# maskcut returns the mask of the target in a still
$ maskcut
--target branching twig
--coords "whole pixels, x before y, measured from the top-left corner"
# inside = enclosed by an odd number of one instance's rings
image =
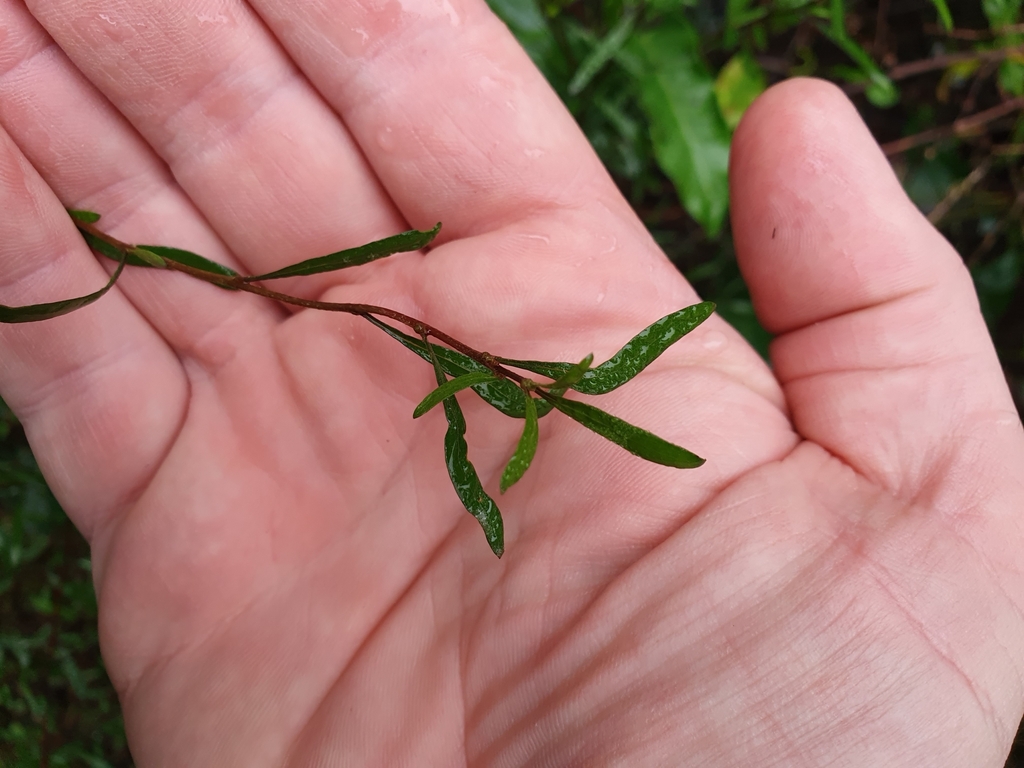
[[[964,137],[977,133],[987,124],[1024,108],[1024,97],[1017,97],[994,107],[954,121],[951,125],[934,128],[884,144],[882,148],[887,156],[895,155],[916,147],[950,137]]]

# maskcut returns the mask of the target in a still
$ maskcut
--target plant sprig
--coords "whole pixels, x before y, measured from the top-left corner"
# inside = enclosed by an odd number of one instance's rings
[[[401,252],[417,251],[429,245],[440,231],[440,222],[431,231],[412,230],[359,246],[305,261],[262,275],[246,276],[191,251],[171,247],[127,244],[97,229],[99,213],[72,209],[68,212],[90,249],[119,263],[104,288],[78,298],[19,307],[0,306],[0,323],[18,323],[45,320],[76,311],[98,300],[114,286],[126,266],[174,270],[222,288],[250,293],[296,307],[353,314],[364,318],[431,364],[438,386],[424,397],[412,414],[415,419],[442,403],[448,424],[443,446],[450,479],[462,504],[479,521],[492,551],[499,557],[504,553],[503,521],[497,505],[485,490],[468,456],[465,419],[455,394],[470,388],[487,403],[509,417],[524,419],[523,433],[501,477],[499,488],[502,494],[523,477],[536,455],[539,439],[539,419],[556,409],[585,427],[646,460],[671,467],[694,468],[705,463],[698,455],[586,403],[564,397],[568,390],[591,395],[608,393],[635,377],[667,349],[709,317],[716,307],[705,301],[662,317],[640,332],[607,361],[594,368],[592,353],[577,362],[520,360],[498,357],[475,349],[423,321],[391,309],[370,304],[325,302],[288,295],[257,283],[281,278],[317,274],[361,265]],[[539,383],[517,371],[541,375],[551,381]],[[398,330],[383,319],[403,325],[415,335]]]

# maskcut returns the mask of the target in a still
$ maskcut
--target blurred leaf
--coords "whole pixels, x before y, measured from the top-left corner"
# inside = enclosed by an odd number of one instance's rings
[[[496,556],[500,558],[504,552],[503,523],[498,506],[485,492],[473,465],[468,458],[468,447],[465,439],[466,423],[459,404],[454,397],[448,397],[443,402],[448,425],[444,441],[445,456],[450,478],[457,494],[465,507],[480,523],[490,547]],[[435,345],[426,345],[435,371],[435,376],[439,387],[446,384],[446,376],[438,357],[433,351]]]
[[[701,466],[706,461],[687,450],[588,404],[563,398],[556,395],[548,394],[545,399],[550,399],[556,408],[589,429],[624,448],[628,451],[649,461],[667,466],[679,468],[693,468]]]
[[[682,21],[675,23],[665,23],[656,29],[634,34],[628,47],[646,63],[647,74],[638,82],[642,106],[648,117],[655,155],[661,167],[672,181],[685,208],[713,238],[720,232],[728,205],[728,163],[730,132],[719,112],[714,91],[714,81],[700,53],[699,38],[692,27]]]
[[[848,55],[860,67],[862,80],[865,85],[865,94],[871,103],[876,106],[884,108],[894,106],[899,100],[899,92],[895,85],[889,77],[883,73],[867,52],[846,34],[844,30],[837,33],[832,26],[822,26],[821,30],[828,38]]]
[[[90,211],[78,209],[66,209],[69,215],[73,220],[88,223],[90,224],[95,223],[101,218],[100,214]]]
[[[471,386],[489,381],[499,380],[491,372],[476,371],[458,376],[448,381],[431,392],[414,408],[413,419],[420,417],[447,398],[453,396],[458,392]]]
[[[301,262],[269,273],[243,278],[245,282],[261,281],[298,276],[305,276],[362,265],[398,253],[415,251],[424,248],[436,237],[442,226],[439,222],[432,230],[426,231],[412,230],[359,246]]]
[[[11,307],[0,305],[0,323],[10,324],[41,321],[61,316],[82,308],[98,300],[110,290],[119,278],[125,266],[125,258],[121,258],[117,268],[111,276],[105,286],[95,292],[75,298],[58,301],[18,307]]]
[[[493,12],[503,21],[550,83],[558,89],[563,87],[568,77],[569,67],[546,18],[535,0],[488,0],[488,4]]]
[[[1007,310],[1024,273],[1024,251],[1014,248],[1010,248],[998,257],[971,269],[982,313],[991,331],[994,331],[996,325]]]
[[[524,392],[524,401],[525,419],[523,432],[518,443],[515,451],[504,471],[500,483],[500,493],[504,493],[521,478],[532,462],[536,452],[539,436],[539,430],[536,401],[529,393]]]
[[[504,414],[513,418],[525,418],[522,389],[505,379],[473,386],[474,391],[486,402]],[[457,377],[472,372],[491,372],[487,368],[461,353],[436,345],[431,345],[445,372],[449,375]],[[432,362],[431,355],[423,341],[404,333],[373,317],[366,316],[367,320],[428,362]],[[552,405],[541,401],[538,405],[538,415],[543,416],[550,412]]]
[[[715,81],[714,90],[720,112],[730,130],[735,130],[746,110],[765,89],[767,85],[766,78],[759,64],[745,51],[733,56],[720,71]]]
[[[636,335],[611,358],[600,365],[585,372],[571,388],[584,394],[599,395],[612,391],[635,377],[670,347],[708,318],[716,310],[713,302],[702,302],[672,313],[656,321]],[[498,358],[501,363],[556,379],[574,367],[572,363],[533,361]]]
[[[773,337],[768,331],[764,329],[757,318],[749,297],[745,296],[721,300],[718,305],[718,312],[730,325],[738,331],[765,360],[769,360],[769,346]]]
[[[1002,89],[1014,96],[1020,96],[1024,95],[1024,65],[1021,61],[1009,58],[1001,62],[998,73],[999,84]]]
[[[941,25],[946,32],[953,30],[953,20],[948,6],[946,0],[931,0],[935,8]]]
[[[992,29],[996,29],[1017,23],[1020,15],[1022,0],[982,0],[982,7]]]
[[[612,58],[622,47],[632,32],[636,17],[636,9],[628,8],[616,24],[581,63],[569,83],[567,89],[568,94],[572,96],[580,94],[590,83],[594,77]]]

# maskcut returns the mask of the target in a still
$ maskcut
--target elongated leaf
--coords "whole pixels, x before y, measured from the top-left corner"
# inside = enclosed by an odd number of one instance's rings
[[[117,281],[123,271],[126,259],[122,259],[104,287],[92,293],[80,297],[58,301],[18,307],[12,307],[0,305],[0,323],[10,324],[41,321],[64,315],[86,306],[96,301],[108,292]]]
[[[705,460],[689,451],[588,404],[559,397],[555,395],[548,395],[556,408],[589,429],[624,448],[628,451],[649,461],[667,466],[679,468],[693,468],[701,466]]]
[[[151,267],[162,269],[166,268],[167,263],[165,259],[144,247],[138,246],[133,246],[129,252],[130,255],[137,257]]]
[[[474,371],[457,377],[448,381],[431,392],[414,408],[413,419],[420,417],[447,398],[466,388],[489,381],[495,381],[499,379],[489,372]]]
[[[234,270],[190,251],[166,246],[142,245],[138,247],[156,254],[165,259],[176,262],[211,273],[226,276],[235,277],[239,274]]]
[[[720,232],[728,205],[728,164],[730,133],[719,111],[714,91],[714,80],[700,53],[700,40],[695,30],[684,22],[666,22],[656,28],[633,35],[627,49],[634,52],[645,62],[646,74],[637,80],[641,105],[649,120],[651,138],[658,163],[672,181],[685,208],[711,237]]]
[[[70,217],[77,222],[82,222],[91,224],[97,222],[102,217],[98,213],[91,211],[79,209],[66,209]]]
[[[557,90],[563,91],[569,75],[569,67],[565,56],[560,49],[553,32],[537,0],[488,0],[488,4],[493,12],[505,23],[534,63]]]
[[[152,245],[140,245],[136,247],[157,255],[164,259],[181,263],[191,267],[215,274],[234,277],[238,276],[237,272],[225,266],[192,252],[181,249],[164,246]],[[120,261],[122,254],[117,248],[79,227],[79,232],[92,250],[115,261]],[[149,267],[156,266],[130,251],[125,259],[125,264],[130,266]],[[227,286],[217,286],[231,290],[238,290]]]
[[[536,452],[539,438],[539,430],[536,401],[530,394],[524,392],[525,419],[523,432],[518,443],[515,451],[504,471],[500,483],[500,493],[504,493],[521,478],[532,462]]]
[[[953,28],[953,19],[947,4],[945,0],[931,0],[936,10],[940,22],[944,30],[949,33]]]
[[[571,388],[585,394],[598,395],[607,393],[630,381],[670,347],[698,326],[715,311],[714,302],[702,302],[674,312],[656,321],[635,336],[608,361],[585,372]],[[500,363],[556,379],[572,368],[573,364],[561,362],[528,361],[498,358]]]
[[[504,414],[513,418],[525,418],[521,389],[505,379],[492,382],[475,385],[473,389],[483,400]],[[468,357],[451,349],[431,344],[445,372],[449,375],[457,377],[473,371],[489,372],[487,368]],[[404,333],[373,317],[366,317],[370,322],[425,360],[431,363],[431,356],[422,340]],[[543,401],[538,404],[538,415],[543,416],[550,412],[553,406]]]
[[[425,247],[436,237],[442,226],[439,222],[432,230],[427,231],[411,230],[380,240],[320,257],[307,260],[269,273],[244,278],[245,282],[259,281],[298,276],[305,276],[362,265],[397,253],[415,251]]]
[[[581,93],[606,64],[610,61],[621,48],[632,33],[637,12],[632,8],[628,8],[616,24],[603,39],[599,42],[581,63],[567,87],[567,91],[570,96],[575,96]]]
[[[580,381],[585,374],[590,370],[593,359],[593,353],[590,353],[578,363],[572,366],[560,376],[550,385],[547,388],[554,391],[564,390],[570,388]]]
[[[497,505],[484,490],[475,469],[468,458],[468,447],[465,439],[466,423],[459,404],[453,396],[443,400],[448,426],[444,442],[446,462],[450,478],[458,496],[467,510],[477,519],[494,554],[500,558],[504,552],[503,521]],[[439,387],[444,386],[447,380],[439,358],[433,352],[434,345],[429,345],[428,350]]]

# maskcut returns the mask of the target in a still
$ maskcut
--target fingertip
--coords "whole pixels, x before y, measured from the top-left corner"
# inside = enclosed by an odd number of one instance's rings
[[[772,87],[750,107],[734,137],[730,174],[733,225],[738,257],[761,322],[774,333],[783,333],[835,315],[878,304],[932,284],[952,269],[963,271],[960,259],[909,200],[890,165],[852,103],[838,87],[824,81],[797,78]]]

